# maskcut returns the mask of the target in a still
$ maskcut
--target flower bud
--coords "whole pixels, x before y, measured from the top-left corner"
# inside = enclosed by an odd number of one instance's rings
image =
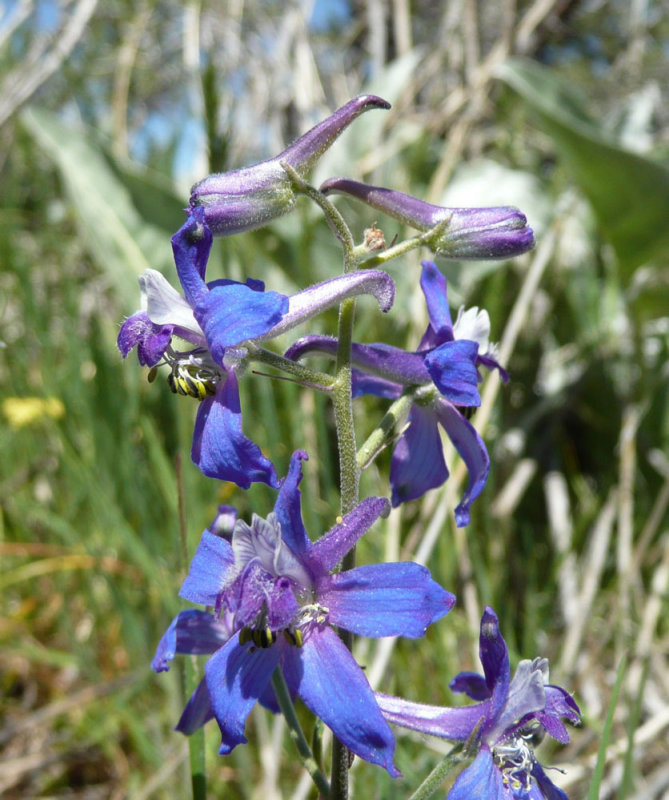
[[[436,254],[454,260],[474,260],[511,258],[527,251],[534,246],[534,236],[524,214],[514,207],[469,208],[463,209],[437,206],[418,199],[410,195],[380,187],[371,186],[346,178],[333,178],[324,182],[319,190],[325,194],[338,193],[350,195],[414,228],[427,232],[442,222],[444,227],[430,240],[426,242]]]
[[[193,186],[190,199],[190,207],[205,206],[205,221],[215,236],[225,236],[262,227],[272,220],[293,210],[296,200],[291,180],[282,167],[281,162],[287,163],[301,176],[305,175],[350,123],[362,113],[373,108],[389,109],[390,104],[375,95],[361,95],[347,103],[298,139],[279,155],[263,162],[231,172],[212,174]]]

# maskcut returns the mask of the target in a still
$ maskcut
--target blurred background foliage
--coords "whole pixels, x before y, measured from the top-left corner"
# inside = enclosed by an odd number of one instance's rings
[[[419,0],[197,1],[6,0],[0,11],[0,789],[2,797],[157,798],[188,797],[187,745],[172,729],[184,704],[178,669],[156,677],[148,666],[159,637],[180,605],[176,593],[199,534],[222,501],[266,515],[274,493],[260,485],[247,493],[200,477],[188,458],[195,402],[171,395],[162,379],[150,385],[136,363],[122,363],[114,343],[120,320],[138,307],[137,274],[150,265],[175,280],[168,237],[180,226],[192,181],[267,157],[360,91],[373,91],[393,102],[392,112],[365,114],[325,156],[311,182],[342,173],[454,206],[516,204],[526,212],[539,244],[533,254],[505,263],[445,264],[452,303],[487,307],[512,381],[502,392],[493,378],[475,420],[493,456],[491,477],[467,531],[454,531],[451,513],[463,475],[456,459],[448,486],[398,511],[361,544],[360,560],[414,558],[428,563],[436,578],[458,594],[458,607],[421,642],[360,642],[358,656],[376,687],[422,700],[453,704],[447,682],[459,669],[476,669],[477,626],[482,604],[496,608],[513,658],[548,656],[554,681],[574,690],[586,720],[567,748],[542,747],[542,761],[568,770],[550,775],[575,798],[586,797],[621,656],[629,656],[608,744],[603,780],[590,797],[668,798],[669,690],[667,608],[669,577],[669,422],[667,403],[669,317],[669,10],[663,0],[452,0],[438,4]],[[307,447],[304,516],[312,535],[330,527],[337,509],[336,458],[329,405],[291,383],[253,375],[242,383],[245,424],[283,471],[293,448]],[[339,271],[339,251],[316,209],[303,200],[294,214],[258,232],[215,243],[211,277],[256,277],[287,293]],[[219,759],[215,726],[208,728],[210,796],[280,798],[310,796],[281,722],[257,710],[248,722],[251,744]],[[355,338],[415,346],[426,322],[417,281],[420,253],[390,265],[399,296],[389,318],[380,318],[372,302],[360,302]],[[398,784],[373,767],[355,769],[353,797],[406,797],[431,768],[445,744],[399,734],[398,763],[405,776]],[[357,238],[376,220],[389,241],[408,232],[343,198],[339,204]],[[364,493],[384,492],[389,458],[384,453],[363,478]],[[357,408],[360,441],[375,424],[383,405],[369,398]],[[182,492],[186,535],[180,537],[178,492]],[[315,325],[331,333],[335,317],[325,315]]]

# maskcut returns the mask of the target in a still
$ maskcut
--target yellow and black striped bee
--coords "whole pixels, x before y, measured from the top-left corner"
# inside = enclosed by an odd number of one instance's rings
[[[240,645],[244,645],[251,642],[257,647],[268,649],[276,641],[276,637],[269,627],[259,628],[247,626],[241,629],[239,639]]]
[[[201,401],[206,397],[216,394],[216,384],[211,373],[203,371],[194,365],[174,363],[172,367],[172,371],[168,374],[167,379],[170,390],[176,394],[193,397]]]

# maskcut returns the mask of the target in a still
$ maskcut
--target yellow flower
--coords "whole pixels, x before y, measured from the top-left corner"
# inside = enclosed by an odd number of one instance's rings
[[[20,428],[31,424],[45,417],[56,419],[62,418],[65,412],[65,407],[60,399],[53,397],[44,398],[36,397],[6,397],[2,403],[2,413],[12,428]]]

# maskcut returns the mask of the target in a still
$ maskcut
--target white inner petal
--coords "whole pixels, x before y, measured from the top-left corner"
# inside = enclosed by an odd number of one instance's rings
[[[495,726],[488,734],[489,740],[493,745],[501,738],[508,729],[525,716],[544,709],[546,704],[544,684],[544,675],[547,665],[543,663],[546,659],[535,659],[534,661],[526,660],[520,661],[510,685],[506,703],[496,722]]]
[[[488,312],[484,309],[479,310],[476,306],[466,310],[463,306],[459,309],[457,318],[453,327],[454,337],[456,340],[460,339],[476,341],[479,345],[479,352],[482,356],[487,353],[489,348],[489,339],[491,326]]]
[[[276,577],[288,577],[301,587],[310,588],[312,582],[308,573],[290,549],[283,541],[281,535],[281,528],[274,513],[270,513],[266,520],[254,514],[251,527],[241,520],[236,522],[233,534],[232,545],[237,573],[241,572],[251,560],[257,560],[267,572]]]
[[[139,278],[140,289],[142,294],[142,305],[151,321],[158,325],[173,325],[181,327],[203,337],[203,332],[194,317],[192,309],[184,297],[176,291],[160,272],[149,268]]]

